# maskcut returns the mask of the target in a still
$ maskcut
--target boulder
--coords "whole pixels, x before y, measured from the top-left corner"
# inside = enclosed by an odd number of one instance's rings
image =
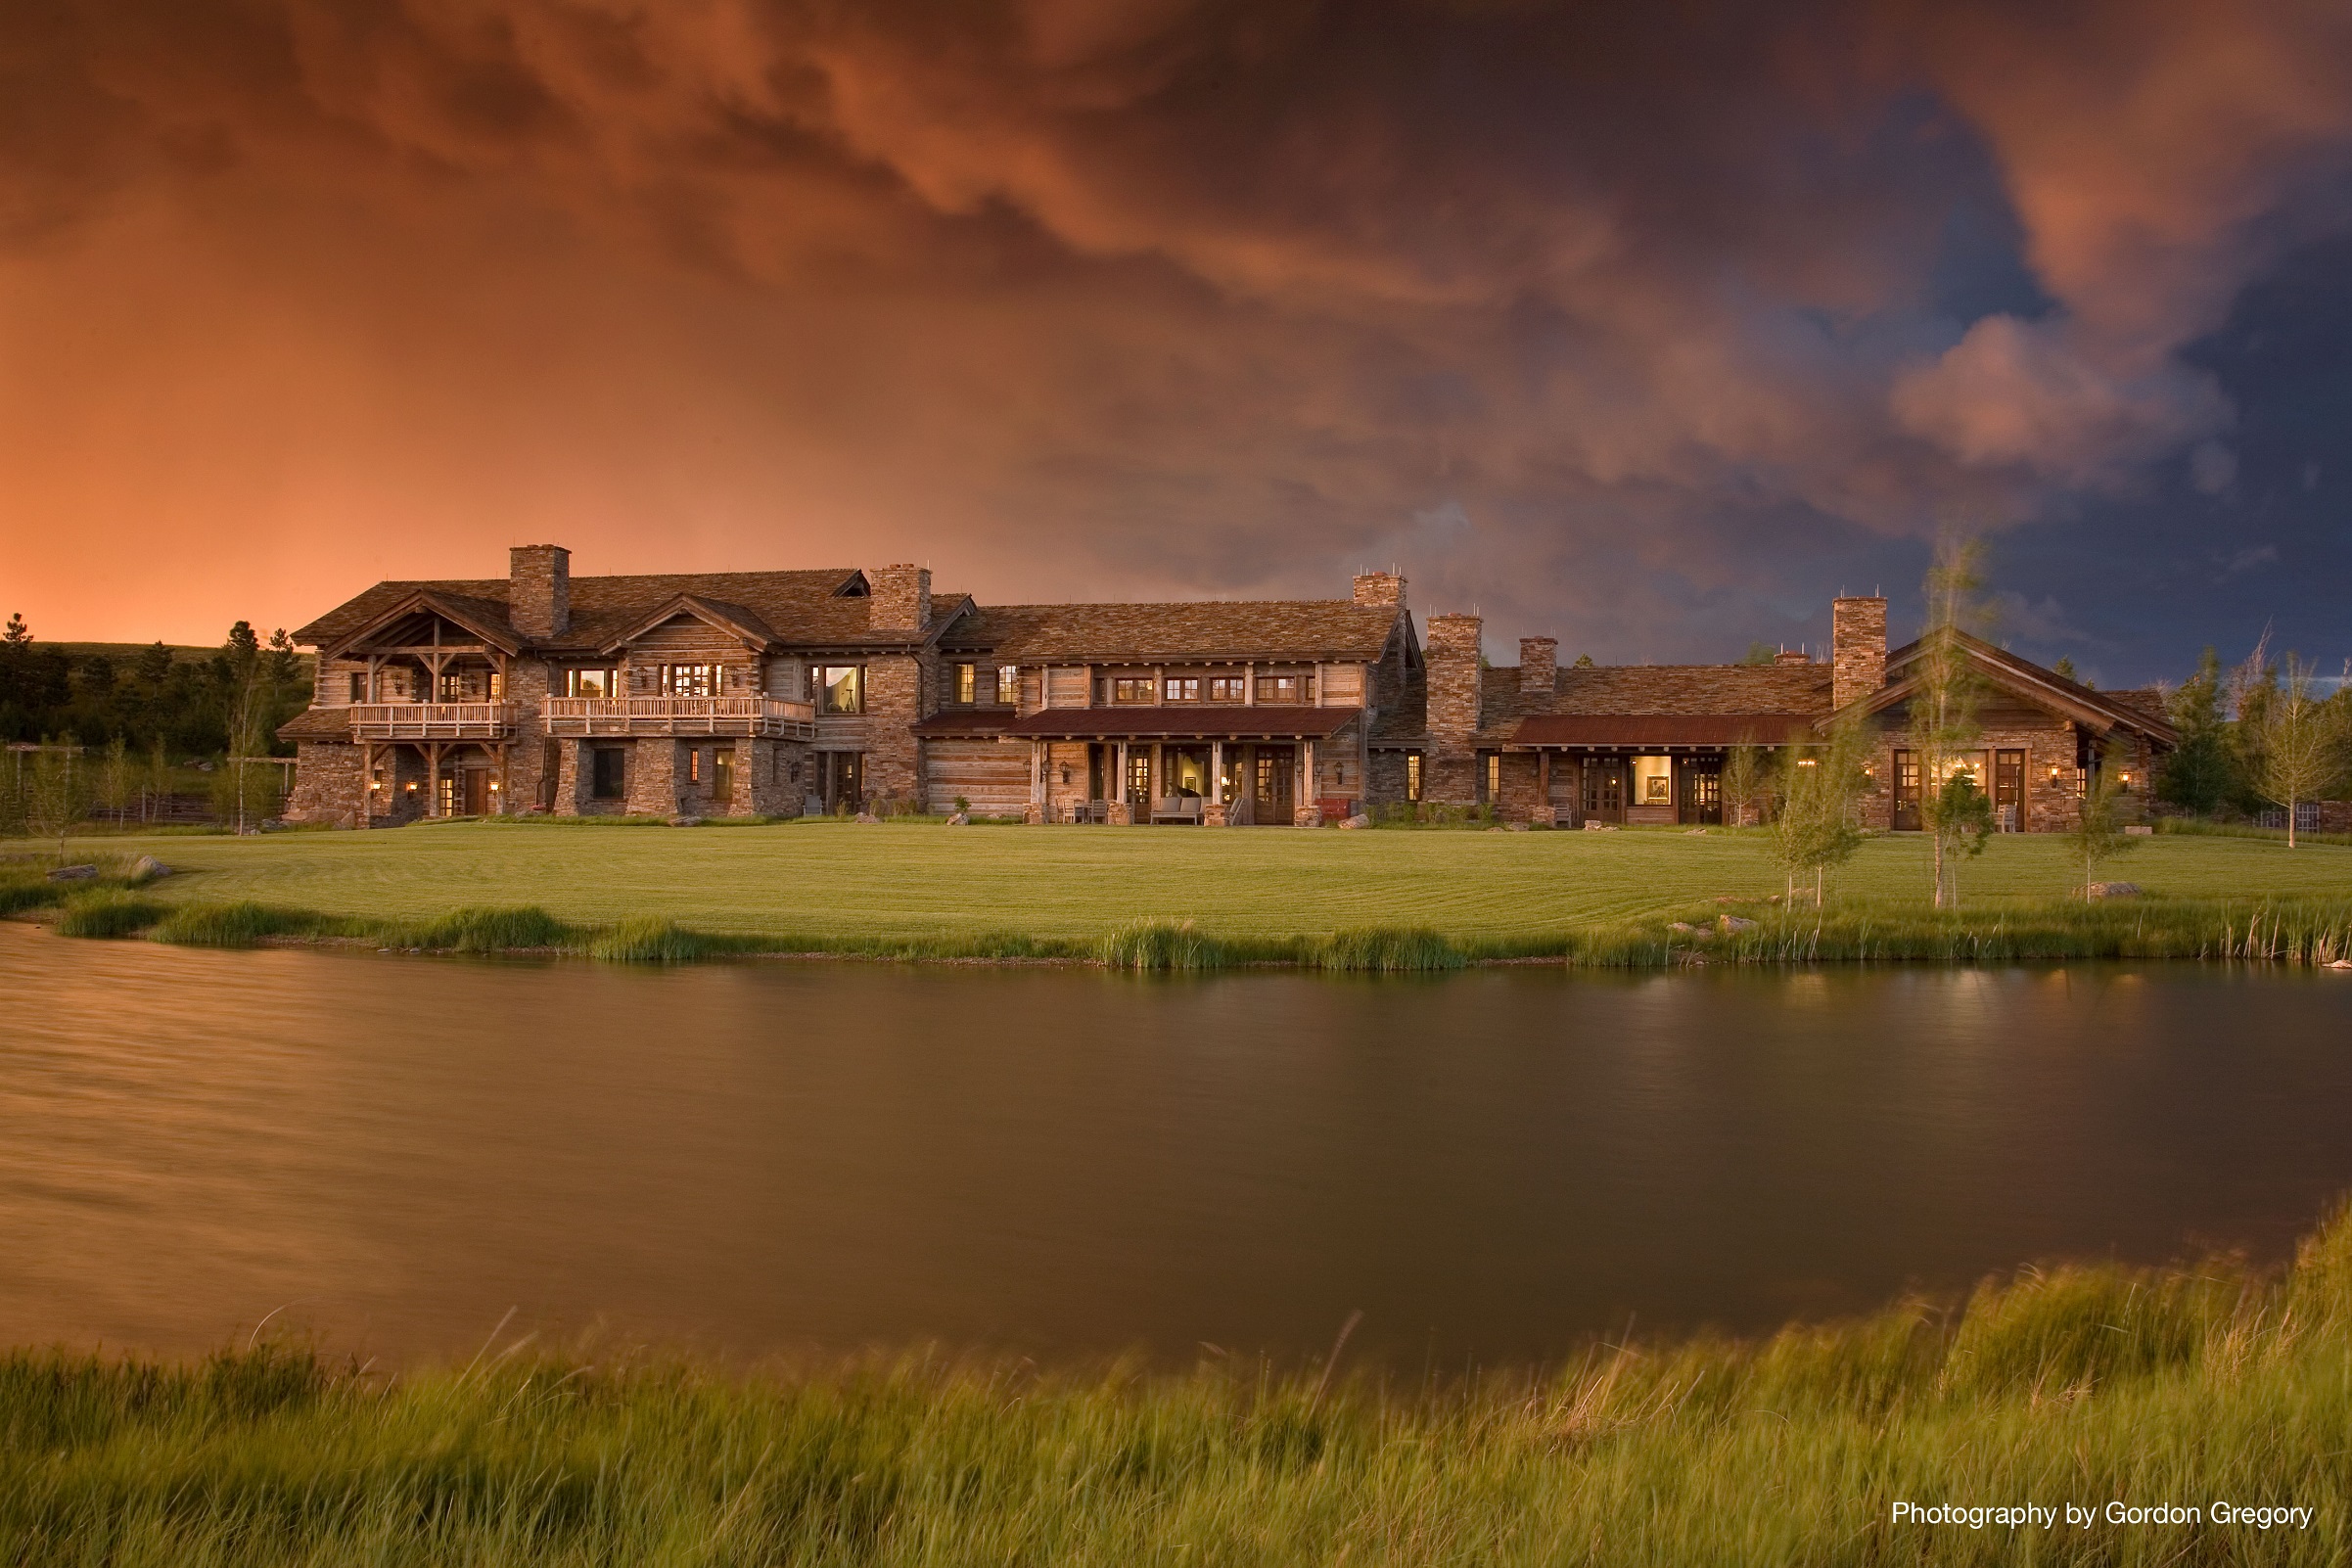
[[[1373,824],[1369,814],[1360,813],[1344,818],[1337,824],[1340,828],[1354,830],[1369,829]]]
[[[1510,832],[1527,832],[1532,830],[1533,823],[1526,821],[1516,821],[1506,824]]]
[[[1718,917],[1718,927],[1725,932],[1732,933],[1756,929],[1757,922],[1744,918],[1726,914]]]
[[[869,825],[879,825],[882,819],[878,816],[861,810],[853,819],[855,823]]]
[[[697,819],[691,815],[681,814],[671,815],[668,820],[669,826],[676,827],[689,827],[694,826]]]
[[[1584,823],[1584,830],[1589,831],[1616,831],[1618,825],[1590,819]]]
[[[2089,885],[2087,892],[2090,899],[2127,899],[2140,897],[2143,891],[2135,884],[2128,882],[2097,882]]]
[[[171,868],[152,855],[142,854],[133,861],[129,869],[129,875],[134,881],[147,882],[156,880],[171,875]]]
[[[1687,830],[1687,836],[1703,836],[1709,831],[1706,827],[1702,826]]]
[[[2152,836],[2156,831],[2153,825],[2145,824],[2131,824],[2124,827],[2123,831],[2126,836]]]
[[[945,826],[959,826],[968,825],[970,819],[967,812],[959,810],[952,813],[945,818]]]
[[[95,878],[100,874],[96,865],[80,864],[56,868],[47,873],[47,879],[53,881],[75,881]]]

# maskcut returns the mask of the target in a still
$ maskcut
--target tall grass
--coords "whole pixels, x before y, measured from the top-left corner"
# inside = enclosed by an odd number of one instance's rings
[[[1769,1338],[1595,1345],[1557,1365],[1407,1381],[1329,1365],[1077,1369],[922,1353],[771,1366],[744,1376],[689,1361],[639,1358],[483,1357],[465,1367],[392,1374],[266,1345],[189,1363],[23,1351],[0,1358],[0,1561],[118,1565],[805,1563],[829,1565],[1118,1564],[2338,1564],[2352,1548],[2344,1455],[2352,1451],[2352,1222],[2340,1212],[2277,1273],[2225,1259],[2168,1270],[2068,1266],[1985,1284],[1960,1307],[1909,1300],[1857,1321],[1794,1326]],[[2308,1522],[2010,1528],[1897,1524],[1893,1504],[2213,1504],[2311,1507]]]
[[[119,938],[133,935],[157,925],[168,912],[169,906],[154,899],[121,889],[105,889],[68,899],[55,927],[61,935],[89,938]]]

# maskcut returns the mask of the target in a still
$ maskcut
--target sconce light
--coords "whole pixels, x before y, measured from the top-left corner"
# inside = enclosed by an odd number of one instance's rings
[[[415,792],[419,787],[418,782],[411,780],[405,785],[405,789],[410,792]]]
[[[501,783],[497,780],[491,780],[488,785],[488,789],[494,793],[499,792],[501,788]]]
[[[1060,781],[1065,787],[1072,782],[1072,768],[1068,765],[1063,765],[1060,769]]]
[[[1804,767],[1813,767],[1818,765],[1818,760],[1813,758],[1808,757],[1799,759],[1798,765]]]
[[[2132,784],[2132,776],[2129,770],[2124,770],[2119,773],[2119,782],[2121,787],[2128,790]]]
[[[2062,769],[2058,764],[2053,763],[2050,766],[2049,773],[2050,782],[2055,784],[2060,781]]]

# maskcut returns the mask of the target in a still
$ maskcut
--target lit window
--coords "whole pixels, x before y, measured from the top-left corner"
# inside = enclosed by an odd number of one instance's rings
[[[975,665],[968,663],[960,663],[955,666],[955,700],[959,705],[971,706],[976,700],[977,669]]]
[[[1257,702],[1270,704],[1296,704],[1313,701],[1313,684],[1311,676],[1285,674],[1258,676]]]
[[[820,696],[820,712],[829,715],[854,715],[862,712],[863,667],[845,666],[841,667],[819,667],[816,672]]]
[[[1201,682],[1198,677],[1171,677],[1166,681],[1165,700],[1171,702],[1199,702]]]
[[[1148,703],[1154,700],[1156,693],[1156,683],[1152,677],[1118,677],[1113,682],[1113,700],[1117,703]]]
[[[1489,803],[1499,802],[1500,797],[1500,779],[1499,775],[1500,758],[1499,753],[1489,753],[1485,760],[1485,798]]]
[[[664,666],[662,673],[663,696],[688,698],[705,698],[715,695],[718,684],[718,667],[707,664]]]
[[[1422,798],[1423,757],[1415,751],[1407,755],[1407,795],[1408,801],[1418,803]]]
[[[1210,679],[1210,702],[1243,702],[1246,697],[1245,678],[1240,676],[1217,676]]]
[[[367,702],[366,686],[367,678],[365,673],[353,672],[348,676],[348,702],[355,704]]]
[[[996,701],[1001,705],[1011,706],[1017,704],[1019,691],[1019,667],[1015,665],[998,666],[996,672]]]
[[[567,669],[565,695],[569,697],[602,699],[620,696],[621,686],[618,669]]]

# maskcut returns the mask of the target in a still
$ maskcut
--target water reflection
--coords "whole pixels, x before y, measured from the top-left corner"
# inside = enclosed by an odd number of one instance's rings
[[[2352,979],[2179,968],[1582,978],[1513,970],[1405,984],[1264,974],[1171,985],[1083,972],[747,966],[658,973],[77,943],[0,925],[0,1337],[206,1348],[275,1311],[376,1352],[469,1352],[506,1312],[558,1332],[591,1322],[743,1351],[936,1337],[1040,1351],[1312,1350],[1360,1308],[1360,1345],[1415,1360],[1542,1356],[1598,1330],[1711,1322],[1738,1328],[1870,1305],[1911,1284],[1949,1289],[2032,1257],[2111,1253],[2152,1261],[2204,1241],[2278,1253],[2352,1176],[2340,1130],[2352,1109]]]

